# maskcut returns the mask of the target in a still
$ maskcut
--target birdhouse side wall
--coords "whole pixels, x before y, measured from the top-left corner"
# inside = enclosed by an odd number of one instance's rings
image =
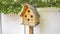
[[[37,17],[35,17],[35,24],[38,24],[40,19]]]

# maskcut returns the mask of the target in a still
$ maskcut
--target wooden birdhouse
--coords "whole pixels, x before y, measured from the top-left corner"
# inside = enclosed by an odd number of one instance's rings
[[[23,11],[22,9],[20,16],[22,17],[23,24],[25,25],[34,26],[39,23],[39,17],[40,17],[38,13],[37,14],[37,10],[36,10],[31,6],[29,4],[25,3],[23,7]]]

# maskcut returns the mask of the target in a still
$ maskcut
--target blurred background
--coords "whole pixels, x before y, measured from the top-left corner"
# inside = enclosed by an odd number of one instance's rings
[[[46,7],[44,8],[37,8],[37,11],[40,15],[40,24],[35,27],[34,28],[34,34],[60,34],[60,11],[59,13],[60,8],[52,7]],[[1,16],[2,29],[2,34],[29,34],[29,26],[25,26],[24,28],[24,25],[22,23],[22,18],[16,14],[6,14],[2,13]]]
[[[24,29],[24,25],[20,24],[22,23],[22,20],[20,16],[18,16],[19,11],[20,12],[24,5],[24,3],[27,3],[34,7],[36,10],[37,8],[37,11],[40,15],[40,24],[35,27],[34,28],[34,34],[60,34],[60,0],[0,0],[0,34],[29,34],[29,26],[25,26],[27,28],[25,28]]]
[[[2,34],[2,30],[1,21],[1,13],[0,15],[0,34]]]

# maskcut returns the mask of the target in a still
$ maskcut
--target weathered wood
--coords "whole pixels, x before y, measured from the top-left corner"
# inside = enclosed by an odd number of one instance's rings
[[[29,26],[29,34],[33,34],[33,27],[31,26]]]

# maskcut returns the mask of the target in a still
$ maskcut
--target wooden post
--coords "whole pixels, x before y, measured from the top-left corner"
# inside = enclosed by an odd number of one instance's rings
[[[33,27],[31,26],[29,26],[29,34],[33,34]]]

